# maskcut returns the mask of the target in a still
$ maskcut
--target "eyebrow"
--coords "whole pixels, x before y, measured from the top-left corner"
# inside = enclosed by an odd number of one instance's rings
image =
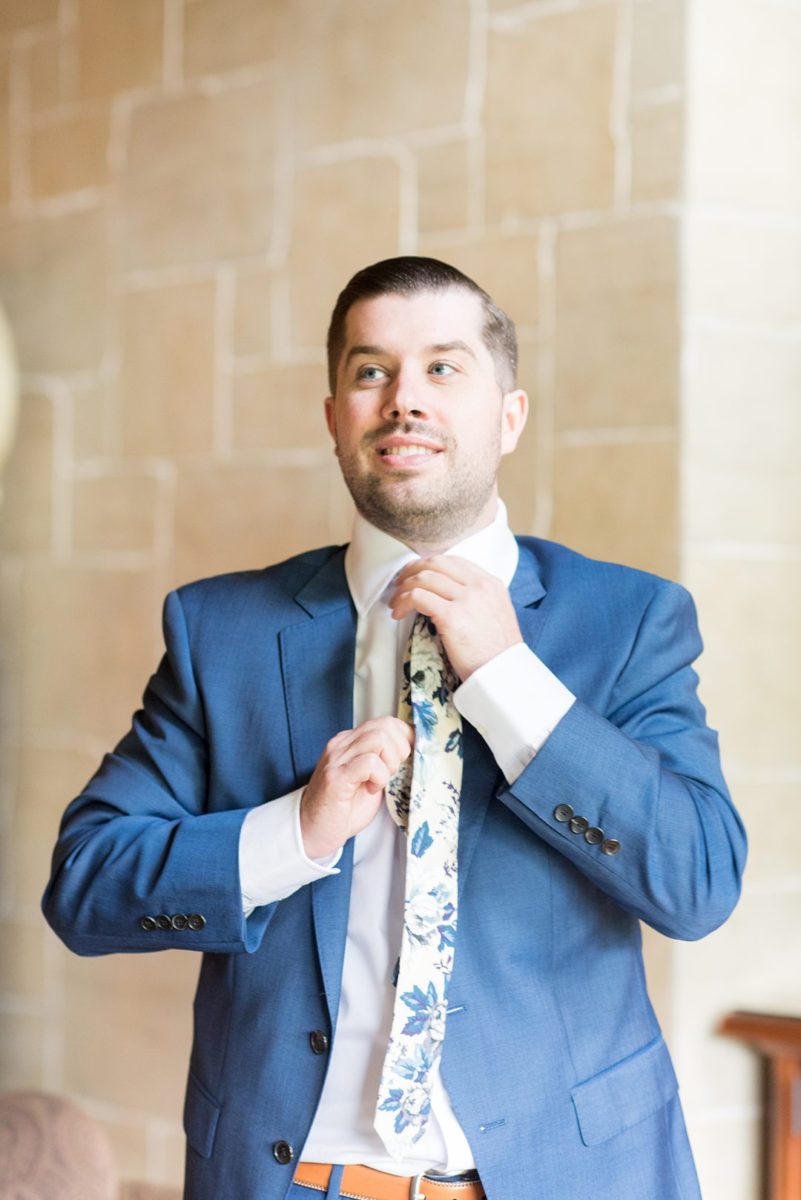
[[[432,354],[445,353],[457,350],[464,352],[477,361],[477,356],[468,343],[458,339],[448,342],[432,344],[424,348],[424,355]],[[346,364],[354,358],[362,356],[378,357],[391,354],[387,349],[378,345],[356,345],[350,348],[346,356]]]

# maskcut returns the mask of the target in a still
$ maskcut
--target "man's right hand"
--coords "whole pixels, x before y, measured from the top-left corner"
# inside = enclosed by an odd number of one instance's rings
[[[413,729],[399,718],[387,716],[366,721],[354,729],[341,732],[328,742],[302,797],[300,811],[300,823],[305,852],[311,859],[324,859],[338,851],[348,838],[362,831],[374,818],[381,804],[384,790],[391,777],[411,752],[414,738]]]

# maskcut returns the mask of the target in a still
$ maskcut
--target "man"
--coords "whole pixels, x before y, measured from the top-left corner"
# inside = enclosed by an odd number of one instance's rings
[[[185,1116],[189,1200],[311,1200],[312,1195],[487,1200],[686,1200],[699,1195],[670,1060],[643,985],[639,919],[673,937],[700,938],[726,919],[738,896],[746,841],[719,770],[715,735],[706,727],[691,663],[701,649],[692,603],[683,589],[645,573],[589,560],[551,542],[511,536],[495,483],[500,457],[514,450],[526,417],[527,398],[515,385],[516,349],[512,323],[471,280],[437,260],[399,257],[358,272],[339,297],[329,332],[328,426],[357,511],[351,545],[312,551],[268,569],[207,580],[179,589],[164,605],[167,651],[128,733],[66,813],[44,904],[52,927],[80,954],[184,947],[203,951]]]

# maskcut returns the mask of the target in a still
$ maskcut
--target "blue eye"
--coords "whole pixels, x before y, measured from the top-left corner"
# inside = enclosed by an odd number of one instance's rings
[[[383,368],[373,365],[369,365],[360,369],[358,373],[358,378],[370,381],[381,378],[385,373]]]
[[[455,368],[450,364],[443,362],[435,362],[430,368],[430,372],[435,375],[442,377],[445,377],[454,373],[455,373]]]

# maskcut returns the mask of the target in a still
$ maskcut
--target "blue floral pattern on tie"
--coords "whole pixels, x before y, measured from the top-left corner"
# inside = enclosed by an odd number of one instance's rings
[[[394,820],[408,833],[406,892],[403,935],[393,1023],[379,1091],[375,1125],[390,1154],[399,1161],[425,1131],[431,1111],[430,1097],[434,1066],[438,1063],[445,1032],[448,983],[453,967],[457,925],[457,841],[463,748],[461,718],[451,699],[458,682],[430,618],[417,615],[403,669],[399,716],[415,726],[415,750],[388,784],[387,803]]]

